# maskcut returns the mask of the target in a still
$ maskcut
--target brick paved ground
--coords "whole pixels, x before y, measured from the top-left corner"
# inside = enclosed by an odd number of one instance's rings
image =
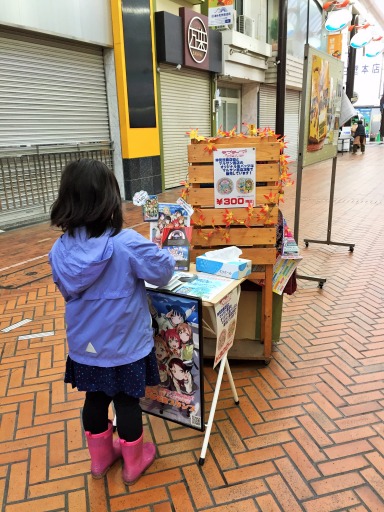
[[[197,465],[203,434],[153,417],[146,418],[145,437],[157,442],[158,458],[143,478],[128,488],[122,484],[120,466],[116,464],[104,480],[93,481],[89,472],[89,459],[80,419],[83,395],[68,388],[62,381],[65,356],[63,302],[50,280],[46,254],[58,234],[44,224],[0,234],[0,397],[0,502],[2,511],[85,511],[187,512],[198,510],[208,512],[273,512],[384,511],[384,304],[383,300],[384,204],[382,181],[384,145],[368,147],[365,156],[345,154],[338,159],[332,240],[357,244],[354,253],[342,247],[311,244],[304,252],[301,274],[325,276],[328,280],[322,291],[312,282],[300,280],[298,293],[284,300],[281,340],[274,348],[274,358],[268,368],[259,362],[231,363],[240,399],[240,407],[234,406],[227,380],[222,389],[205,465]],[[301,210],[300,246],[303,238],[326,239],[330,172],[330,161],[304,171]],[[127,222],[143,233],[148,229],[140,223],[139,213],[129,204],[126,213]],[[206,401],[211,401],[216,374],[206,363]],[[284,212],[293,227],[294,191],[287,189]]]

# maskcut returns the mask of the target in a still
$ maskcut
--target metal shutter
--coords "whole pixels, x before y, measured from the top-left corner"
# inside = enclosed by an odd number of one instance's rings
[[[110,140],[103,56],[102,49],[92,46],[51,42],[43,38],[17,36],[7,37],[0,33],[0,146],[77,142]]]
[[[184,134],[194,128],[198,128],[201,135],[210,136],[211,132],[210,107],[210,78],[209,73],[196,71],[184,68],[179,71],[171,66],[161,65],[160,72],[161,105],[162,113],[162,135],[165,187],[167,189],[180,186],[180,182],[186,179],[188,171],[187,146],[190,138]]]
[[[285,117],[284,121],[285,131],[285,139],[287,143],[287,148],[285,151],[290,157],[290,161],[297,161],[298,147],[298,141],[300,117],[300,91],[286,89],[285,108]],[[260,90],[260,128],[268,127],[275,130],[276,110],[276,88],[271,86],[261,85]]]
[[[300,91],[288,90],[286,92],[285,115],[285,134],[287,145],[286,153],[290,156],[290,161],[297,161],[298,151],[299,123],[300,125]]]
[[[277,88],[261,84],[260,89],[260,101],[259,124],[259,128],[266,128],[275,129],[276,113],[276,89]]]

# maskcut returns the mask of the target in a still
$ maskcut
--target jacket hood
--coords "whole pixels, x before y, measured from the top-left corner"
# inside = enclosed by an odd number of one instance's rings
[[[75,236],[70,236],[66,233],[59,238],[52,248],[49,257],[52,268],[54,280],[58,285],[66,300],[80,294],[92,286],[101,275],[105,269],[113,253],[113,244],[111,240],[111,230],[98,237],[88,238],[85,228],[80,228],[75,231]]]

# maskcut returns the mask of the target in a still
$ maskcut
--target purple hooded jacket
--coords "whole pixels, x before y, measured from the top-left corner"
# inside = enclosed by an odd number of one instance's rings
[[[67,338],[70,358],[79,363],[103,367],[112,367],[134,362],[148,355],[154,345],[151,318],[147,301],[144,280],[158,286],[163,286],[169,281],[173,274],[175,262],[171,255],[158,247],[133,230],[125,229],[112,238],[110,230],[98,238],[88,238],[85,228],[78,228],[73,238],[65,232],[54,244],[49,254],[49,260],[52,268],[53,278],[66,302]]]

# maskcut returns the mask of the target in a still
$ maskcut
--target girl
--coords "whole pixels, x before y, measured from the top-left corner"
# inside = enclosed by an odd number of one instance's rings
[[[160,336],[156,335],[154,340],[157,363],[159,372],[160,380],[160,386],[165,387],[169,387],[170,381],[167,363],[170,355],[168,346],[166,341]]]
[[[184,361],[191,361],[193,357],[193,352],[194,348],[193,341],[193,335],[192,328],[189,324],[185,323],[180,323],[176,329],[181,341],[181,359]]]
[[[180,306],[176,305],[172,307],[167,304],[167,313],[165,314],[161,313],[160,315],[154,308],[152,313],[154,317],[158,324],[160,332],[165,331],[169,329],[173,329],[177,328],[177,325],[186,321],[189,316],[194,312],[195,306],[191,308],[184,311]]]
[[[184,394],[192,395],[197,388],[196,384],[193,382],[193,378],[191,372],[190,367],[185,364],[181,359],[174,357],[169,360],[168,366],[170,373],[172,384],[173,389],[177,392]]]
[[[176,329],[168,329],[165,333],[165,339],[168,345],[169,352],[171,356],[175,356],[180,357],[181,353],[181,341]]]
[[[91,471],[94,478],[102,478],[114,462],[122,456],[124,461],[123,478],[126,484],[133,483],[154,460],[156,448],[152,443],[143,443],[142,414],[138,399],[145,395],[145,386],[158,385],[159,377],[154,349],[153,334],[144,281],[160,286],[166,285],[173,273],[174,259],[165,251],[161,250],[133,230],[122,229],[123,221],[121,199],[118,184],[113,173],[100,161],[81,159],[68,164],[63,172],[58,196],[51,209],[51,225],[60,227],[64,233],[54,244],[49,255],[53,278],[66,302],[66,325],[69,353],[66,365],[65,382],[86,393],[82,418],[91,460]],[[117,429],[120,439],[113,442],[113,427],[108,418],[108,409],[112,400],[116,409]]]

